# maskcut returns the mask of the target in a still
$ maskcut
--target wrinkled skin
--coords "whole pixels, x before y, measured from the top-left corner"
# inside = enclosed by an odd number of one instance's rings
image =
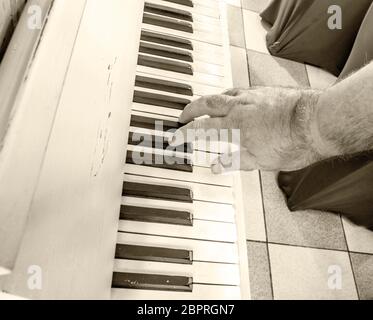
[[[334,156],[342,155],[367,150],[373,147],[373,62],[360,71],[336,85],[324,91],[316,91],[309,89],[303,89],[274,87],[267,87],[229,90],[220,95],[202,97],[187,106],[180,117],[180,122],[187,124],[182,128],[178,130],[170,141],[171,145],[175,146],[190,140],[186,134],[188,130],[197,130],[222,129],[240,129],[240,168],[233,168],[229,165],[238,154],[224,154],[212,164],[212,172],[217,173],[235,169],[246,170],[290,171],[300,169],[318,161]],[[207,118],[199,118],[206,115],[210,116]]]

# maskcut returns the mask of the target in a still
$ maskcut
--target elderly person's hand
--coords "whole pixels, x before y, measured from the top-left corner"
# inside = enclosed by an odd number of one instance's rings
[[[203,97],[193,102],[187,106],[180,117],[180,122],[188,124],[176,132],[172,140],[170,140],[170,145],[175,146],[192,139],[193,135],[186,133],[195,130],[195,136],[203,135],[204,130],[219,129],[240,129],[240,141],[239,168],[234,169],[249,170],[259,169],[266,170],[290,170],[299,169],[321,158],[314,146],[310,128],[313,107],[317,100],[319,93],[315,91],[284,88],[276,88],[262,87],[264,88],[232,89],[220,95]],[[232,162],[237,153],[223,155],[212,164],[212,172],[217,173],[232,169]],[[199,118],[207,114],[210,118]]]

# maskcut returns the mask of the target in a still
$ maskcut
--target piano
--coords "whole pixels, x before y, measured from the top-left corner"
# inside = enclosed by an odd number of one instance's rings
[[[171,151],[166,147],[170,131],[179,127],[178,118],[184,107],[191,101],[201,96],[219,93],[232,86],[229,46],[224,0],[73,0],[30,0],[27,4],[0,68],[0,83],[1,104],[0,203],[0,293],[30,299],[199,299],[203,300],[228,299],[251,299],[246,246],[244,207],[249,194],[242,195],[242,174],[212,175],[209,164],[222,150],[214,144],[195,143],[182,146],[182,150]],[[40,30],[28,30],[27,25],[31,5],[41,7],[43,26]],[[136,155],[150,155],[151,163],[137,164]],[[154,162],[155,157],[170,161]],[[164,127],[156,126],[160,120]]]

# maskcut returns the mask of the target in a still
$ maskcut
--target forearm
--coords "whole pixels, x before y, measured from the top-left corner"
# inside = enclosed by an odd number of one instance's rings
[[[320,152],[326,156],[345,155],[363,151],[373,149],[373,63],[371,63],[348,78],[323,92],[321,94],[315,107],[312,125],[312,134],[314,139],[320,147]]]

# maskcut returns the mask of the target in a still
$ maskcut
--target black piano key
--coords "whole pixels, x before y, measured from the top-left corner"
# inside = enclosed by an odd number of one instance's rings
[[[190,96],[194,95],[192,86],[187,84],[164,80],[158,79],[142,76],[136,76],[136,80],[135,84],[136,86],[150,89],[162,91],[179,94]]]
[[[193,226],[193,217],[191,213],[186,211],[181,211],[162,209],[150,208],[131,206],[122,206],[120,213],[120,220],[126,220],[142,222],[147,222],[156,223],[177,225],[188,226]]]
[[[175,131],[183,126],[183,125],[178,122],[171,121],[167,120],[162,120],[134,115],[132,115],[131,120],[131,124],[129,124],[133,127],[142,128],[153,130],[162,130],[166,132],[169,131]]]
[[[190,7],[194,7],[193,1],[191,0],[163,0],[165,1],[174,3]]]
[[[173,60],[168,60],[166,59],[153,56],[148,56],[140,54],[138,57],[138,65],[154,68],[162,70],[170,71],[184,74],[193,75],[193,68],[190,64]]]
[[[181,38],[175,36],[163,34],[161,34],[154,32],[150,31],[142,30],[141,35],[141,40],[166,45],[185,49],[192,50],[193,50],[193,45],[191,41],[187,39]]]
[[[183,111],[187,105],[191,103],[191,100],[186,99],[178,97],[169,96],[156,93],[140,91],[135,89],[134,94],[133,102],[138,103],[147,104],[157,106],[174,109]]]
[[[113,276],[112,285],[113,288],[137,289],[154,290],[169,291],[188,292],[192,292],[192,288],[193,280],[191,277],[175,276],[163,275],[141,274],[137,273],[124,273],[114,272]]]
[[[163,169],[179,171],[191,173],[193,172],[193,167],[189,159],[166,155],[158,155],[142,152],[137,152],[127,151],[126,164],[138,164],[144,166]],[[158,156],[160,160],[156,158]]]
[[[150,261],[166,263],[189,264],[190,266],[193,262],[193,252],[189,250],[172,249],[166,248],[156,247],[152,247],[129,245],[117,244],[115,258],[118,259],[134,260],[143,261]]]
[[[184,21],[162,16],[151,14],[145,12],[143,16],[143,23],[162,27],[169,29],[171,29],[181,31],[188,33],[193,33],[193,26],[191,23]]]
[[[175,187],[160,185],[155,185],[139,183],[131,182],[124,182],[123,187],[122,195],[127,196],[139,198],[155,199],[162,200],[176,201],[178,202],[193,203],[193,195],[192,190],[187,188]]]
[[[185,61],[189,62],[193,62],[193,58],[192,54],[188,51],[183,50],[178,48],[169,47],[165,47],[160,45],[146,42],[141,42],[139,51],[142,53],[149,54],[157,56],[160,56],[173,59]]]
[[[193,154],[193,148],[191,144],[185,144],[176,148],[174,148],[170,147],[167,139],[163,137],[159,136],[155,136],[144,134],[137,134],[136,140],[135,138],[134,140],[134,134],[135,133],[131,132],[129,134],[129,138],[128,143],[129,145],[146,147],[156,149],[175,151],[187,153],[191,154],[192,152]],[[137,139],[138,136],[139,139]]]
[[[193,18],[192,14],[188,11],[174,8],[162,5],[151,3],[147,3],[146,1],[145,5],[144,12],[165,16],[181,20],[190,21],[188,22],[193,22]]]

